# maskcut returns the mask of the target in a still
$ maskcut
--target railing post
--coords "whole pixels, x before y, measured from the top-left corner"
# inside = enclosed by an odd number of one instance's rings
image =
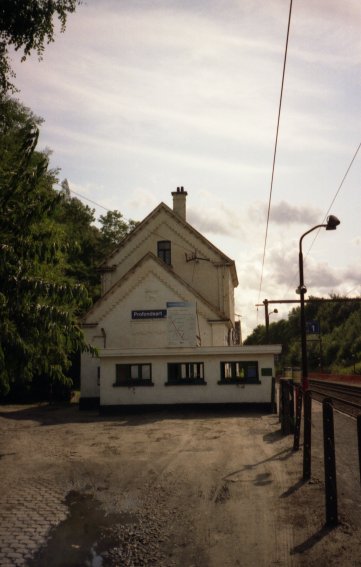
[[[282,411],[281,430],[284,435],[290,434],[290,414],[289,391],[289,382],[286,380],[282,380]]]
[[[289,402],[290,406],[290,432],[294,434],[295,422],[295,406],[294,387],[293,380],[289,380],[289,394],[290,398]]]
[[[303,480],[309,480],[311,476],[311,436],[312,414],[312,399],[310,390],[307,390],[304,394],[304,432],[303,473]]]
[[[334,526],[338,524],[337,495],[336,463],[335,454],[334,425],[332,400],[326,398],[322,401],[323,407],[323,425],[324,447],[324,463],[325,485],[326,522],[326,526]]]
[[[293,448],[294,452],[299,450],[300,435],[301,422],[302,408],[302,400],[303,394],[302,390],[300,386],[297,386],[296,393],[296,416],[294,432],[294,443]]]
[[[282,426],[282,416],[283,412],[282,401],[282,380],[279,381],[278,394],[278,405],[279,421],[281,424],[281,428]]]
[[[361,483],[361,415],[358,415],[357,418],[357,429],[358,443],[358,447],[359,465],[360,481]]]
[[[277,412],[276,391],[276,381],[275,377],[272,377],[271,388],[271,410],[273,414],[276,414]]]

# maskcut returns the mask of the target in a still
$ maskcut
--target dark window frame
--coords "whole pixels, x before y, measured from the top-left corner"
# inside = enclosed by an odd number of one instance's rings
[[[169,240],[162,240],[157,242],[157,254],[158,258],[162,260],[165,264],[170,265],[171,265],[171,241]]]
[[[190,362],[181,362],[167,363],[167,379],[166,386],[179,385],[206,385],[207,383],[204,378],[204,362]]]
[[[231,360],[227,361],[221,361],[220,366],[220,381],[217,383],[223,385],[226,384],[261,384],[259,377],[259,366],[258,361],[238,361]]]
[[[115,381],[112,387],[124,387],[147,386],[153,386],[152,377],[152,365],[149,363],[127,363],[123,364],[115,364]],[[144,373],[147,377],[143,377]],[[137,376],[131,376],[135,374]]]

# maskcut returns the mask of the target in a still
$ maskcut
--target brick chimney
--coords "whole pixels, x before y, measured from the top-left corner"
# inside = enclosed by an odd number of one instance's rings
[[[185,221],[186,219],[186,199],[187,193],[184,189],[184,187],[177,187],[176,191],[172,192],[173,200],[173,211]]]

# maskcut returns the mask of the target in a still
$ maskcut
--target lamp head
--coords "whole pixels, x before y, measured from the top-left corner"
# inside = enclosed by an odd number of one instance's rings
[[[332,215],[331,215],[327,217],[326,231],[327,230],[335,230],[338,225],[340,224],[340,221],[336,216]]]

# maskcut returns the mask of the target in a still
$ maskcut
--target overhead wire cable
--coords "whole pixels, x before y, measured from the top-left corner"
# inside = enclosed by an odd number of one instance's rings
[[[361,142],[360,142],[343,177],[335,194],[329,206],[327,211],[321,224],[324,224],[331,209],[343,185],[354,162],[361,147]],[[306,254],[305,255],[305,259],[309,253],[321,229],[320,227],[316,232],[315,230],[315,235],[313,239],[309,248],[308,249]],[[294,274],[294,278],[296,278],[296,271]]]
[[[78,193],[72,189],[69,188],[70,193],[76,195],[98,207],[99,207],[107,211],[111,211],[112,210],[90,199],[79,193]]]
[[[321,224],[325,223],[328,215],[344,183],[353,164],[361,147],[361,142],[360,142],[356,150],[348,167],[336,192],[327,211]],[[320,227],[315,233],[314,237],[307,251],[306,256],[308,255],[319,234],[320,230]]]
[[[72,194],[76,195],[89,202],[96,206],[108,211],[112,212],[112,210],[92,200],[77,192],[72,189],[69,188],[71,194]],[[164,235],[160,235],[157,231],[153,230],[148,232],[149,235],[154,234],[164,240],[168,238]],[[172,243],[176,246],[177,246],[187,252],[189,252],[189,247],[186,247],[176,242]],[[122,218],[126,221],[129,222],[131,219]]]
[[[265,261],[268,233],[270,214],[272,197],[274,177],[278,143],[279,130],[281,113],[283,96],[284,85],[288,48],[290,28],[292,9],[293,0],[290,0],[290,4],[288,21],[286,43],[285,48],[282,77],[280,97],[279,102],[277,124],[275,141],[274,148],[272,168],[271,180],[269,196],[267,216],[265,236],[264,243],[262,263],[260,282],[258,300],[259,301],[260,296],[262,288]]]
[[[350,290],[345,294],[345,298],[346,297],[350,294],[354,292],[355,290],[359,289],[361,290],[361,283],[359,283],[359,284]],[[361,294],[361,293],[360,291],[360,296]]]

